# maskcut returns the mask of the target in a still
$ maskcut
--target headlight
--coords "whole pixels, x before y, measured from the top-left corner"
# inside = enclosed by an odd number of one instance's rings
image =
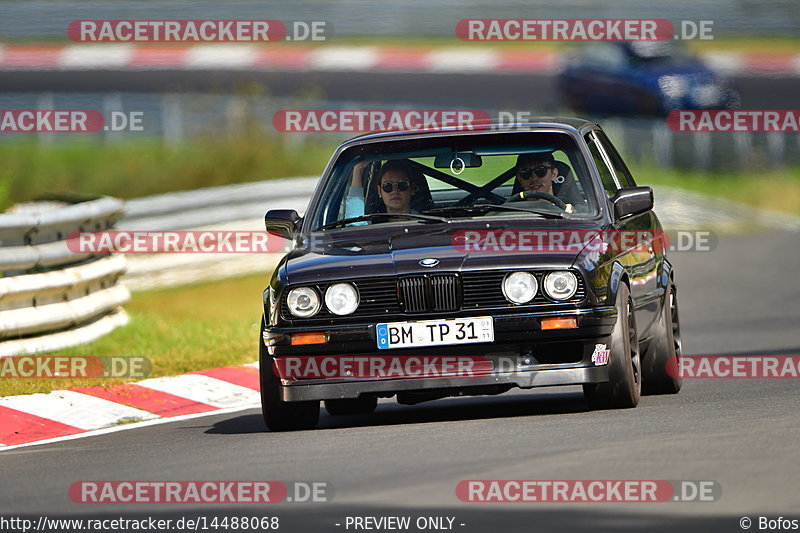
[[[292,315],[303,318],[311,317],[319,311],[320,307],[320,301],[319,297],[314,289],[307,287],[299,287],[291,290],[288,295],[287,300],[288,308]]]
[[[533,274],[526,272],[515,272],[506,276],[502,285],[503,294],[510,302],[518,304],[523,304],[532,300],[536,296],[538,285],[536,279]]]
[[[659,78],[658,82],[660,90],[666,97],[678,99],[686,95],[689,89],[689,82],[684,76],[676,75],[664,75]]]
[[[326,291],[325,296],[325,303],[329,311],[337,315],[347,315],[353,313],[357,308],[359,301],[358,294],[354,286],[349,283],[338,283],[330,286]]]
[[[548,296],[556,300],[566,300],[572,297],[575,293],[577,289],[577,278],[574,273],[567,271],[556,271],[546,275],[544,279],[544,290]]]

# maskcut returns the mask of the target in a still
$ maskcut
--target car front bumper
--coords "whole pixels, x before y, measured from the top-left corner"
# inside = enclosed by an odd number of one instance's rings
[[[516,387],[523,388],[605,382],[609,380],[607,367],[593,362],[592,357],[597,343],[610,335],[616,322],[616,307],[610,306],[566,311],[493,315],[495,339],[492,343],[465,344],[378,350],[375,323],[363,324],[334,325],[327,327],[268,327],[263,336],[270,355],[275,361],[292,357],[382,357],[455,358],[478,357],[488,365],[483,371],[468,375],[428,375],[420,377],[349,377],[300,378],[290,377],[281,379],[281,397],[283,401],[299,401],[354,398],[364,395],[390,396],[396,393],[447,391],[444,395],[479,394]],[[577,328],[541,330],[542,318],[576,316]],[[291,334],[323,331],[328,341],[322,344],[291,345]]]

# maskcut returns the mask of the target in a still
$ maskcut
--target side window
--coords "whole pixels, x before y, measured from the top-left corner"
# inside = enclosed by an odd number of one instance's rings
[[[604,158],[601,154],[601,150],[599,149],[595,139],[591,133],[584,136],[597,169],[600,175],[604,189],[609,197],[613,196],[617,191],[618,187],[614,179],[613,173],[606,163]]]
[[[609,158],[612,166],[623,187],[632,187],[636,186],[635,182],[629,170],[613,145],[604,133],[598,129],[595,133]]]

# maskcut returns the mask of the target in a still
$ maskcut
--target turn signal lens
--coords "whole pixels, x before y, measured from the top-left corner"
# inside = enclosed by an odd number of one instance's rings
[[[577,321],[576,317],[550,317],[541,319],[541,329],[545,330],[562,329],[577,328]]]
[[[323,344],[327,342],[327,335],[323,332],[306,332],[300,333],[291,334],[291,345]]]

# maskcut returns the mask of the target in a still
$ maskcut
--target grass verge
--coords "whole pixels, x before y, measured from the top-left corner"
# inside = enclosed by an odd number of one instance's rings
[[[0,144],[0,212],[17,202],[51,198],[80,198],[106,195],[124,198],[132,198],[161,193],[300,175],[320,175],[335,147],[328,141],[306,142],[301,145],[288,142],[280,136],[270,137],[255,135],[242,138],[223,138],[203,137],[175,147],[164,146],[160,139],[136,140],[107,144],[88,142],[65,142],[43,147],[32,140]]]
[[[174,288],[136,292],[126,308],[131,318],[131,323],[92,343],[60,351],[54,355],[77,356],[143,356],[149,358],[152,369],[149,377],[169,376],[202,369],[247,363],[257,361],[257,341],[262,313],[261,294],[268,281],[268,275],[255,275],[245,277]],[[2,378],[0,382],[0,396],[36,393],[69,388],[101,385],[105,386],[132,381],[131,379],[112,379]]]
[[[762,209],[800,215],[800,168],[789,168],[781,170],[768,170],[754,171],[750,174],[708,173],[661,168],[654,166],[643,167],[638,169],[634,166],[633,170],[637,183],[656,186],[660,185],[678,188],[734,201]]]

